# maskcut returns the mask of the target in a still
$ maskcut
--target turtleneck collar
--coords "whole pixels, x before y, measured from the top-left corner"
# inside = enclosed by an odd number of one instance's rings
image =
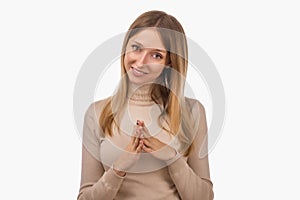
[[[154,103],[154,102],[151,98],[151,84],[141,85],[143,86],[138,86],[130,84],[129,86],[128,93],[127,97],[128,97],[130,102],[135,104],[142,105],[150,105]]]

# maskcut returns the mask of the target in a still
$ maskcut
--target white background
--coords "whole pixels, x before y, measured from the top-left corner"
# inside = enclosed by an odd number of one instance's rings
[[[299,199],[299,145],[299,88],[299,51],[300,41],[299,20],[300,16],[297,1],[268,1],[264,0],[242,1],[192,1],[194,2],[173,0],[156,1],[112,0],[108,1],[51,1],[47,2],[37,1],[9,1],[0,3],[0,82],[1,100],[0,109],[1,125],[0,156],[1,162],[0,169],[1,199],[76,199],[79,189],[81,161],[81,146],[73,118],[73,91],[76,78],[82,64],[90,53],[105,40],[126,30],[134,19],[143,12],[154,9],[163,10],[173,15],[183,24],[187,35],[198,43],[213,60],[222,78],[226,94],[227,106],[226,119],[222,135],[210,156],[211,177],[214,184],[215,199]]]

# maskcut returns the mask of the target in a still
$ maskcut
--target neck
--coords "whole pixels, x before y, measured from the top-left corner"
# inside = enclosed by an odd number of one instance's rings
[[[130,85],[129,83],[128,93],[127,97],[132,101],[148,102],[152,102],[151,95],[151,84],[140,85],[136,85],[131,83]]]

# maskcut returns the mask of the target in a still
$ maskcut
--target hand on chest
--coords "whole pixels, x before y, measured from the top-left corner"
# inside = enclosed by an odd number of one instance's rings
[[[134,126],[136,125],[137,120],[142,120],[152,136],[155,137],[160,140],[166,144],[170,142],[172,138],[169,133],[162,128],[159,124],[158,120],[161,113],[161,111],[158,105],[154,104],[153,105],[147,106],[127,106],[124,110],[124,112],[119,125],[120,129],[120,134],[117,133],[117,129],[115,127],[114,132],[115,132],[114,136],[111,139],[115,145],[116,145],[122,148],[126,146],[129,142],[134,130]],[[165,122],[161,125],[168,129],[167,124]]]

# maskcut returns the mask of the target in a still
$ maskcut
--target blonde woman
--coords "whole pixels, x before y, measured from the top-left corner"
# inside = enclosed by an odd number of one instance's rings
[[[131,199],[192,199],[209,200],[213,199],[212,183],[210,179],[207,149],[207,129],[205,113],[205,109],[199,101],[184,96],[184,87],[188,64],[187,57],[187,42],[183,28],[176,18],[161,11],[149,11],[139,16],[130,27],[124,39],[121,57],[121,72],[122,77],[119,87],[113,96],[92,103],[86,111],[83,131],[82,166],[81,183],[78,200]]]

